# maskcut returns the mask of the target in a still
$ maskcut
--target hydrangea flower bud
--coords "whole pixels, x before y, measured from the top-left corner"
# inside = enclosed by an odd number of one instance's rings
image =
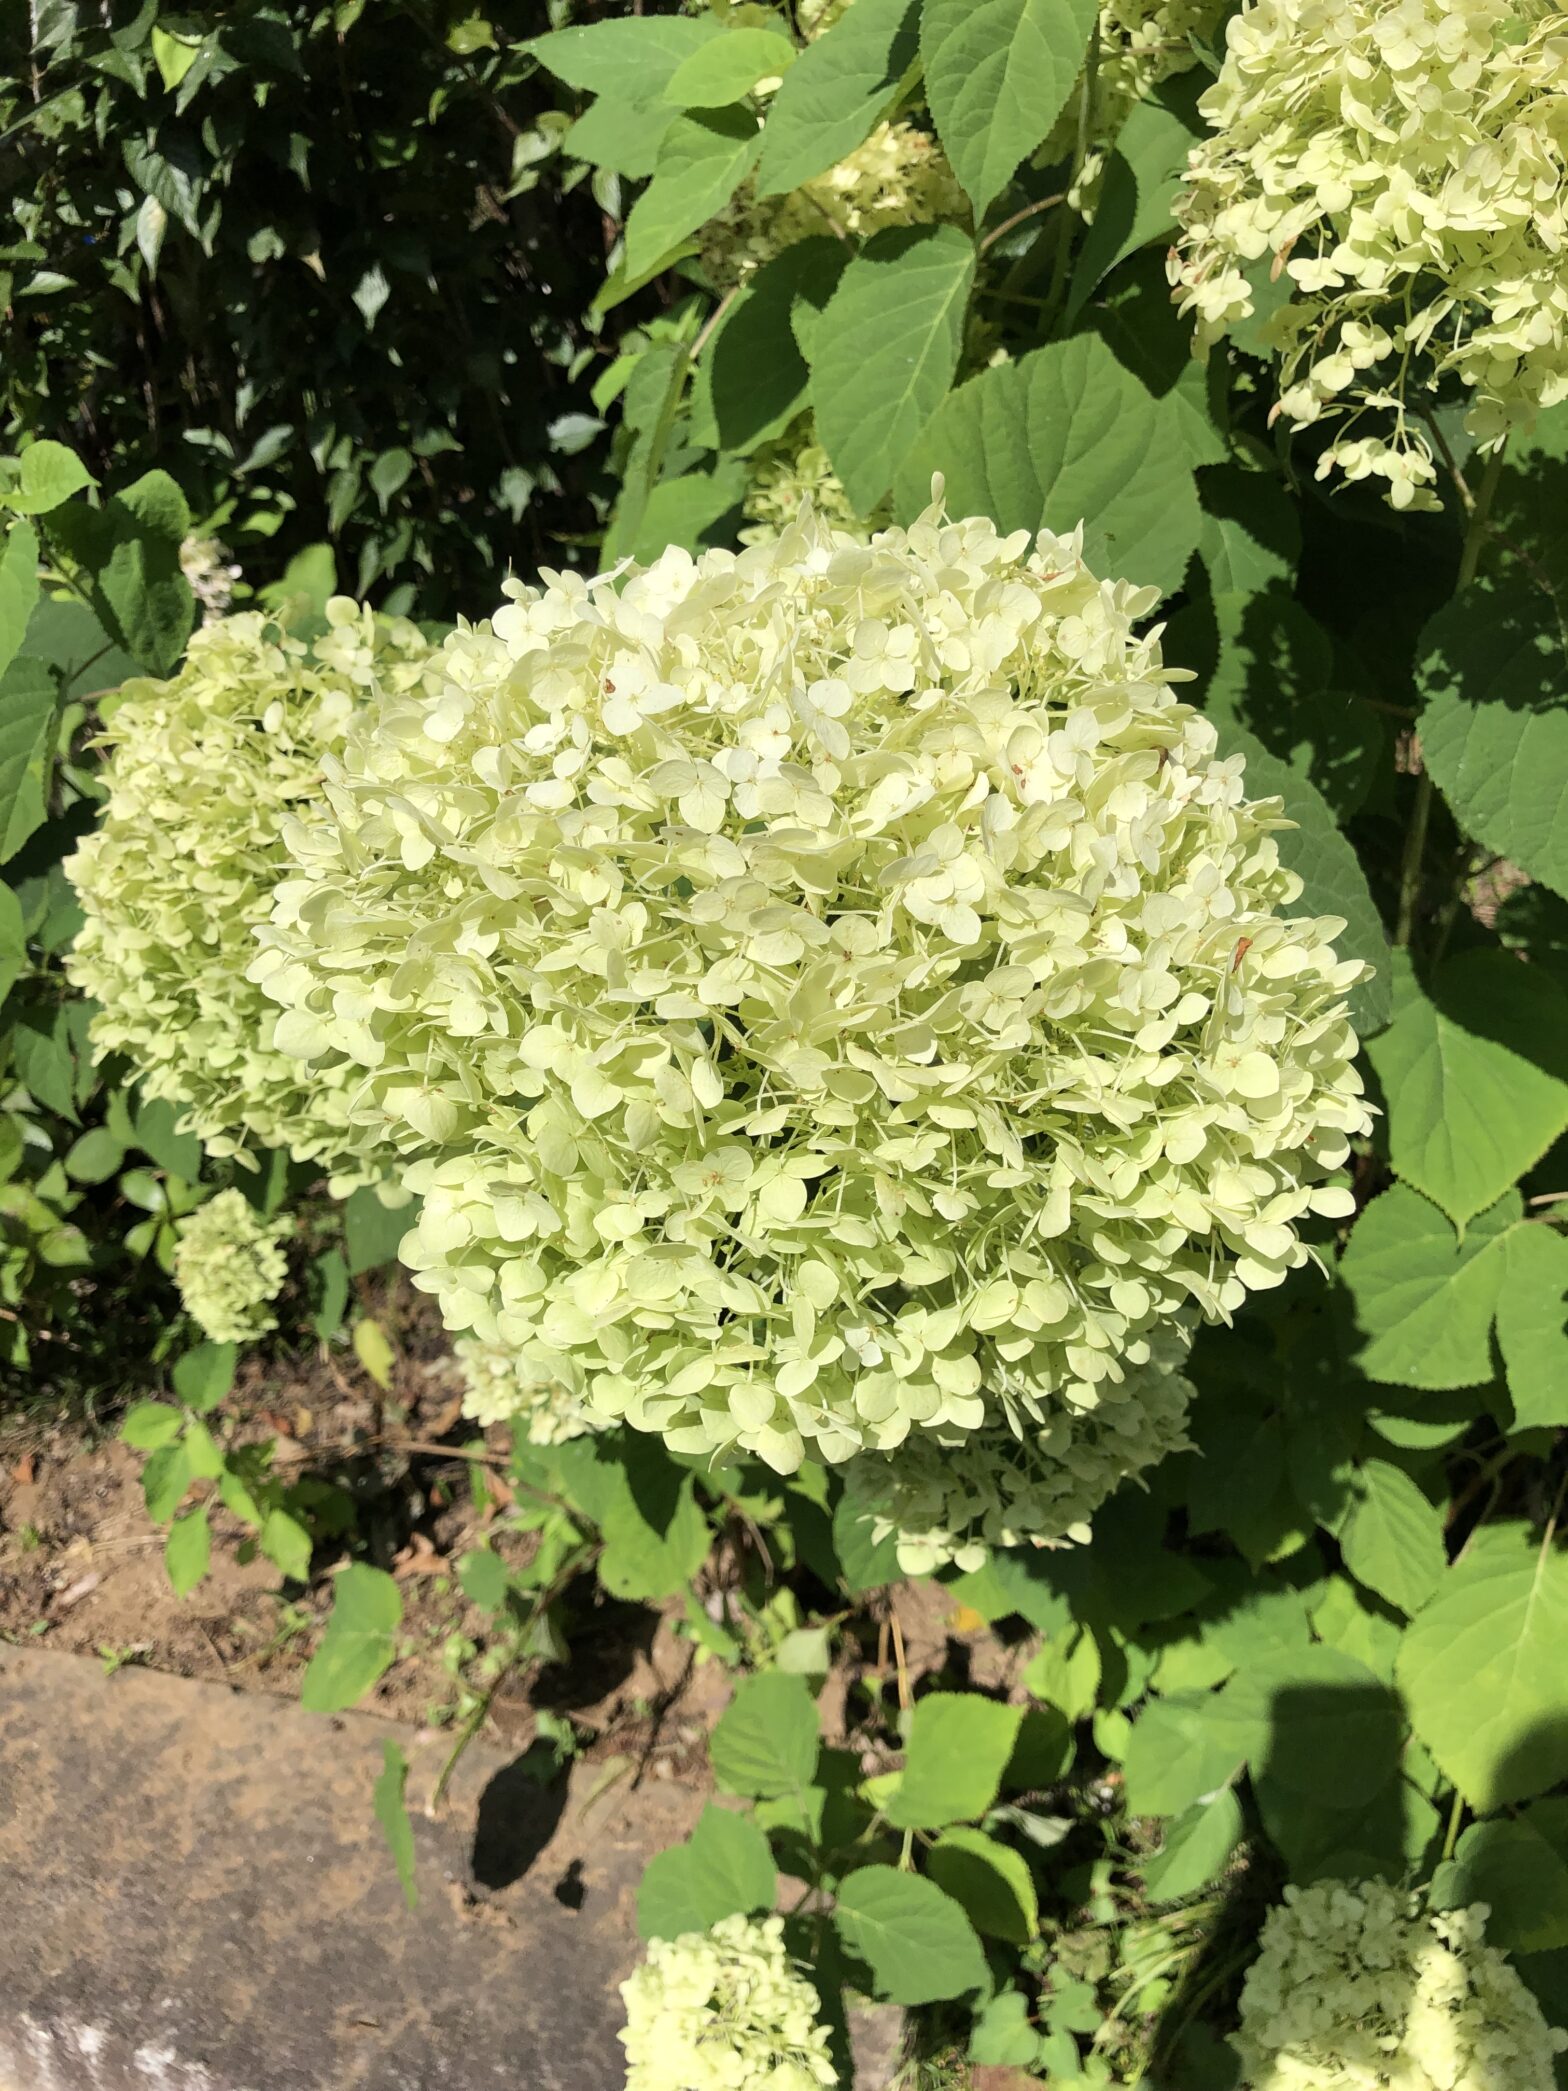
[[[828,2051],[828,2032],[819,2017],[820,1999],[811,1981],[792,1966],[784,1946],[781,1918],[730,1916],[707,1932],[650,1942],[644,1962],[621,1987],[628,2022],[620,2037],[627,2054],[626,2091],[826,2091],[838,2082]]]
[[[1555,2055],[1568,2048],[1568,2034],[1547,2026],[1538,2002],[1502,1954],[1485,1943],[1486,1905],[1425,1916],[1417,1899],[1377,1880],[1358,1884],[1326,1880],[1303,1887],[1288,1886],[1264,1925],[1261,1953],[1247,1975],[1240,2002],[1240,2028],[1232,2040],[1242,2059],[1244,2091],[1306,2091],[1306,2087],[1339,2085],[1409,2091],[1553,2091]]]
[[[548,574],[485,623],[454,632],[412,688],[390,690],[351,724],[316,803],[285,825],[297,871],[277,886],[251,976],[284,1010],[273,1036],[331,1081],[365,1136],[399,1146],[423,1211],[401,1252],[447,1321],[684,1453],[754,1452],[778,1470],[997,1427],[1037,1438],[1117,1400],[1156,1332],[1235,1307],[1307,1260],[1295,1223],[1352,1209],[1348,1191],[1325,1181],[1368,1125],[1344,996],[1366,969],[1334,953],[1340,921],[1291,915],[1302,884],[1278,859],[1279,801],[1248,801],[1241,759],[1221,757],[1211,723],[1176,697],[1145,619],[1155,593],[1091,576],[1075,540],[948,521],[936,506],[911,527],[851,545],[808,516],[771,543],[592,578]]]
[[[263,1219],[236,1188],[219,1191],[178,1224],[173,1273],[184,1307],[210,1341],[248,1343],[277,1326],[276,1317],[268,1310],[284,1284],[288,1265],[281,1243],[292,1230],[290,1218]]]
[[[122,1052],[136,1068],[143,1094],[179,1105],[183,1122],[215,1156],[249,1156],[258,1142],[355,1177],[366,1172],[346,1150],[346,1115],[338,1076],[309,1074],[275,1041],[278,1011],[245,977],[255,954],[254,931],[289,860],[281,839],[282,820],[319,790],[323,753],[338,742],[373,681],[404,687],[431,649],[411,622],[379,619],[340,598],[328,606],[328,631],[312,643],[288,637],[257,612],[242,613],[193,633],[186,663],[175,680],[127,683],[109,715],[105,815],[66,864],[86,918],[66,966],[73,985],[99,1005],[90,1034],[99,1055]]]
[[[1184,231],[1169,264],[1179,306],[1195,318],[1200,349],[1253,312],[1261,270],[1287,279],[1293,294],[1270,315],[1263,332],[1280,357],[1279,411],[1297,427],[1334,419],[1341,427],[1319,460],[1319,476],[1380,477],[1395,508],[1438,506],[1431,439],[1418,413],[1444,378],[1452,375],[1470,395],[1466,426],[1483,452],[1568,394],[1568,186],[1564,174],[1562,84],[1568,73],[1568,24],[1545,0],[1254,0],[1230,21],[1223,71],[1200,105],[1215,135],[1194,149],[1175,213]]]

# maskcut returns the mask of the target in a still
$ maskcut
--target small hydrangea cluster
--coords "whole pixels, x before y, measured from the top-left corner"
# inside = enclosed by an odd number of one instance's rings
[[[809,517],[771,543],[694,559],[677,549],[616,581],[558,574],[448,639],[421,679],[360,713],[286,838],[298,871],[278,886],[251,976],[284,1010],[274,1037],[333,1083],[368,1138],[396,1142],[424,1209],[402,1252],[454,1331],[470,1330],[608,1421],[624,1418],[689,1454],[750,1450],[779,1470],[998,1427],[1058,1444],[1148,1366],[1150,1337],[1196,1312],[1221,1316],[1307,1259],[1295,1221],[1350,1210],[1349,1192],[1324,1182],[1368,1124],[1343,997],[1365,969],[1333,953],[1339,922],[1287,916],[1302,887],[1277,856],[1278,801],[1247,802],[1240,758],[1220,759],[1212,725],[1177,699],[1139,622],[1154,594],[1088,574],[1077,541],[947,521],[935,507],[910,528],[851,545]],[[1126,1416],[1094,1444],[1141,1443]]]
[[[860,146],[829,170],[781,196],[757,197],[753,184],[743,184],[729,204],[703,228],[700,238],[701,263],[716,289],[727,290],[788,247],[810,237],[838,234],[862,240],[887,228],[961,219],[967,215],[967,201],[938,143],[909,121],[880,123]]]
[[[628,2022],[620,2037],[627,2054],[626,2091],[820,2091],[829,2091],[839,2081],[829,2055],[827,2029],[819,2018],[820,1999],[811,1981],[791,1964],[783,1942],[781,1918],[730,1916],[707,1931],[649,1943],[645,1961],[621,1987]]]
[[[1483,451],[1568,393],[1568,19],[1544,0],[1257,0],[1230,21],[1225,67],[1201,105],[1215,135],[1194,150],[1176,214],[1184,232],[1169,265],[1180,309],[1195,315],[1200,349],[1255,310],[1248,268],[1269,258],[1297,293],[1270,315],[1264,332],[1281,357],[1280,411],[1295,427],[1342,417],[1343,429],[1323,452],[1318,473],[1381,478],[1394,507],[1437,506],[1432,444],[1410,405],[1452,373],[1470,394],[1467,428]]]
[[[1184,1428],[1194,1389],[1180,1373],[1190,1346],[1185,1330],[1156,1331],[1128,1348],[1122,1378],[1104,1384],[1097,1408],[1061,1411],[1039,1432],[1023,1433],[999,1419],[945,1443],[938,1435],[913,1435],[894,1453],[862,1453],[846,1469],[846,1492],[872,1526],[872,1540],[895,1539],[900,1570],[907,1575],[926,1575],[950,1563],[965,1571],[979,1570],[995,1548],[1088,1542],[1093,1513],[1121,1483],[1189,1445]]]
[[[464,1383],[462,1413],[481,1427],[522,1420],[529,1442],[538,1446],[554,1446],[603,1428],[569,1389],[555,1379],[542,1375],[507,1350],[469,1338],[459,1338],[453,1348]]]
[[[214,538],[190,536],[182,542],[179,555],[181,570],[201,608],[201,621],[204,626],[216,622],[228,613],[232,603],[235,584],[241,577],[241,568],[232,562],[225,547]]]
[[[1417,1900],[1382,1882],[1324,1882],[1289,1888],[1263,1928],[1261,1953],[1245,1980],[1234,2044],[1241,2056],[1245,2091],[1486,2091],[1553,2091],[1555,2055],[1568,2048],[1568,2034],[1547,2026],[1537,2001],[1501,1953],[1485,1944],[1486,1906],[1424,1916]]]
[[[293,1225],[287,1217],[264,1220],[236,1188],[219,1191],[178,1224],[173,1273],[185,1309],[212,1342],[252,1341],[276,1326],[276,1318],[269,1310],[285,1281],[287,1266],[282,1243]]]
[[[186,664],[174,681],[128,683],[110,715],[105,817],[66,864],[86,918],[67,966],[73,984],[100,1005],[91,1034],[99,1055],[123,1051],[136,1067],[144,1094],[173,1102],[213,1155],[243,1155],[254,1141],[352,1173],[360,1167],[345,1151],[346,1114],[339,1078],[309,1074],[274,1039],[278,1012],[245,978],[274,885],[289,865],[280,834],[285,814],[318,794],[323,753],[338,742],[373,681],[401,688],[415,681],[432,649],[410,622],[381,620],[341,599],[329,608],[329,630],[313,644],[287,637],[256,612],[234,615],[193,635]]]
[[[862,520],[856,514],[823,446],[817,439],[813,417],[809,413],[798,417],[780,439],[761,447],[749,461],[749,478],[742,506],[748,525],[741,533],[742,543],[768,542],[797,520],[807,502],[829,528],[865,540],[886,516]]]

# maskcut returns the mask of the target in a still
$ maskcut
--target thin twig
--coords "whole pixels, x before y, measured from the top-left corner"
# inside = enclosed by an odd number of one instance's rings
[[[978,253],[982,256],[1016,226],[1030,218],[1066,201],[1066,193],[1062,192],[1031,204],[1015,212],[994,229],[980,242]]]

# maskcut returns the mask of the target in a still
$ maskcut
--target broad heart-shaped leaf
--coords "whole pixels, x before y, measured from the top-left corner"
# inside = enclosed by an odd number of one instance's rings
[[[54,677],[45,663],[23,656],[14,659],[0,678],[0,864],[12,857],[45,819],[47,785],[52,768],[58,694]]]
[[[0,675],[7,669],[20,650],[39,594],[39,546],[36,534],[28,523],[19,519],[11,524],[0,547]]]
[[[1503,1358],[1517,1428],[1568,1426],[1568,1239],[1546,1224],[1516,1228],[1509,1238],[1507,1275],[1497,1305],[1496,1334]]]
[[[1188,1692],[1153,1698],[1133,1722],[1131,1741],[1123,1765],[1127,1807],[1135,1815],[1177,1815],[1221,1789],[1262,1745],[1267,1735],[1254,1707],[1246,1704],[1238,1712],[1228,1684],[1218,1692]]]
[[[762,1799],[803,1792],[812,1782],[820,1744],[820,1723],[812,1694],[802,1677],[775,1670],[742,1679],[729,1706],[713,1730],[709,1745],[710,1761],[717,1781],[730,1791]]]
[[[739,292],[698,362],[693,392],[693,431],[726,453],[741,456],[782,433],[805,402],[810,371],[793,334],[792,315],[797,299],[819,309],[827,304],[849,259],[846,243],[826,236],[798,241],[760,267]]]
[[[1396,1184],[1371,1203],[1357,1220],[1339,1267],[1365,1341],[1357,1361],[1369,1378],[1415,1388],[1446,1389],[1482,1384],[1493,1376],[1490,1330],[1507,1270],[1509,1233],[1523,1223],[1523,1206],[1517,1192],[1510,1192],[1473,1220],[1462,1242],[1441,1209],[1407,1186]]]
[[[629,278],[646,274],[698,227],[721,210],[750,169],[760,148],[761,132],[751,111],[737,107],[697,111],[678,117],[660,139],[652,179],[632,209],[626,225],[622,266]]]
[[[810,44],[784,78],[770,105],[756,179],[757,193],[763,197],[790,192],[837,163],[865,140],[893,97],[905,73],[916,60],[920,0],[856,0],[833,26]]]
[[[931,1829],[981,1817],[994,1801],[1018,1734],[1023,1710],[971,1693],[932,1692],[915,1702],[904,1770],[885,1811],[888,1820],[902,1829]]]
[[[1342,917],[1347,926],[1334,945],[1340,957],[1360,959],[1375,968],[1371,976],[1352,989],[1348,997],[1352,1021],[1363,1037],[1376,1032],[1387,1022],[1391,1002],[1389,946],[1380,916],[1354,851],[1338,827],[1329,807],[1307,776],[1269,751],[1239,726],[1226,724],[1221,731],[1221,752],[1245,755],[1248,798],[1279,796],[1294,828],[1276,833],[1280,861],[1302,878],[1304,891],[1292,911]]]
[[[1568,1752],[1568,1555],[1521,1522],[1482,1526],[1406,1631],[1396,1670],[1416,1734],[1474,1809],[1483,1813],[1541,1792],[1562,1778]]]
[[[1144,1889],[1156,1903],[1179,1900],[1207,1885],[1218,1874],[1243,1833],[1241,1805],[1233,1789],[1228,1788],[1195,1805],[1169,1823],[1161,1849],[1143,1868]]]
[[[1068,318],[1075,316],[1099,282],[1127,255],[1170,232],[1174,224],[1171,207],[1189,151],[1204,130],[1197,113],[1198,86],[1192,78],[1176,78],[1161,85],[1150,100],[1137,102],[1123,121],[1105,163],[1098,203],[1074,271]]]
[[[16,483],[8,486],[0,484],[0,507],[27,516],[47,514],[61,506],[71,495],[94,483],[92,476],[72,451],[55,441],[43,440],[32,443],[21,452]]]
[[[710,108],[724,106],[745,96],[761,78],[783,75],[796,60],[797,48],[786,35],[766,28],[740,25],[709,41],[682,61],[663,89],[663,100],[680,108]]]
[[[884,1865],[872,1865],[848,1874],[840,1888],[833,1919],[846,1948],[870,1968],[877,1998],[907,2006],[960,1997],[988,1985],[986,1963],[978,1939],[962,1907],[931,1881]]]
[[[1204,519],[1198,552],[1208,570],[1214,598],[1229,595],[1251,598],[1276,583],[1291,587],[1301,554],[1301,528],[1298,514],[1281,481],[1270,474],[1226,463],[1202,471],[1198,481]]]
[[[1220,641],[1219,655],[1203,694],[1204,709],[1218,726],[1240,726],[1315,787],[1340,822],[1359,810],[1387,759],[1387,736],[1379,717],[1357,696],[1330,688],[1335,654],[1329,635],[1278,581],[1251,595],[1215,594],[1212,610]]]
[[[1423,633],[1418,678],[1425,700],[1419,727],[1423,759],[1464,832],[1560,893],[1568,894],[1568,668],[1550,599],[1526,580],[1475,582],[1437,614]]]
[[[707,1930],[727,1916],[772,1911],[777,1888],[777,1874],[766,1835],[750,1816],[730,1812],[710,1803],[706,1806],[687,1842],[657,1854],[644,1870],[637,1897],[639,1934],[643,1939],[670,1938]]]
[[[962,1906],[979,1933],[1020,1946],[1027,1944],[1038,1931],[1038,1906],[1034,1880],[1022,1853],[977,1829],[960,1827],[948,1830],[930,1849],[925,1866],[932,1880]]]
[[[661,100],[635,101],[606,96],[592,103],[562,137],[561,148],[566,155],[637,181],[647,180],[654,171],[660,142],[679,113],[673,104]]]
[[[178,663],[194,621],[194,597],[180,567],[180,547],[192,524],[188,507],[176,482],[165,472],[154,469],[95,510],[80,505],[60,511],[50,529],[82,574],[94,609],[110,633],[150,674],[168,675]]]
[[[692,471],[658,482],[648,493],[630,555],[639,563],[650,564],[671,544],[695,552],[708,543],[729,540],[716,527],[740,506],[749,480],[743,460],[725,455],[711,471]]]
[[[1350,1573],[1361,1583],[1404,1613],[1413,1613],[1431,1596],[1447,1564],[1441,1515],[1406,1471],[1383,1460],[1370,1460],[1357,1470],[1350,1510],[1337,1535]]]
[[[1440,1206],[1459,1227],[1503,1195],[1568,1126],[1568,997],[1548,973],[1497,949],[1463,952],[1438,968],[1425,995],[1402,975],[1391,1025],[1367,1047],[1388,1105],[1390,1157],[1398,1175]]]
[[[1052,1705],[1071,1722],[1086,1718],[1094,1708],[1101,1679],[1101,1655],[1095,1635],[1086,1628],[1070,1628],[1063,1633],[1050,1635],[1025,1669],[1024,1682],[1032,1695]]]
[[[1487,1943],[1507,1952],[1526,1953],[1568,1946],[1568,1798],[1538,1800],[1513,1818],[1474,1822],[1459,1840],[1452,1863],[1440,1868],[1433,1884],[1433,1900],[1440,1908],[1461,1907],[1477,1901],[1488,1904]]]
[[[1250,1754],[1255,1772],[1262,1771],[1290,1791],[1331,1809],[1354,1809],[1368,1803],[1395,1771],[1407,1728],[1397,1694],[1357,1659],[1323,1645],[1309,1645],[1282,1656],[1278,1663],[1237,1673],[1223,1690],[1235,1720],[1250,1723],[1257,1740]]]
[[[1,1003],[28,964],[25,921],[16,893],[8,886],[0,885],[0,1001]]]
[[[301,1683],[300,1703],[306,1710],[331,1714],[345,1710],[365,1696],[392,1663],[403,1612],[401,1593],[390,1574],[355,1562],[344,1569],[335,1581],[333,1609],[323,1638],[308,1666]]]
[[[1020,163],[1051,131],[1082,68],[1088,36],[1096,16],[1095,0],[925,0],[919,37],[926,95],[944,150],[980,219]]]
[[[972,241],[954,225],[895,228],[876,235],[848,265],[814,332],[810,392],[820,438],[857,513],[868,514],[886,492],[902,459],[925,431],[948,392],[956,368],[975,261]]]
[[[198,1506],[174,1521],[165,1544],[164,1555],[166,1571],[176,1596],[184,1599],[207,1573],[211,1556],[211,1530],[205,1506]]]
[[[945,475],[948,510],[955,516],[988,514],[1004,532],[1020,528],[1066,532],[1085,524],[1085,557],[1097,572],[1155,585],[1168,594],[1180,586],[1200,531],[1200,515],[1181,424],[1172,404],[1155,400],[1098,335],[1082,334],[980,374],[951,393],[897,475],[896,504],[901,519],[909,520],[928,505],[933,472]]]
[[[661,94],[680,66],[723,31],[712,17],[649,15],[573,26],[534,38],[522,47],[558,79],[582,91],[628,101],[644,101]]]

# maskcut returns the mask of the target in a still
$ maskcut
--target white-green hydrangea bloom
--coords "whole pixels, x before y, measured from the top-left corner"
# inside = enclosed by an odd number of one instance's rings
[[[1092,1515],[1121,1483],[1189,1445],[1184,1427],[1194,1390],[1181,1373],[1190,1345],[1185,1332],[1160,1330],[1130,1346],[1119,1377],[1101,1383],[1101,1401],[1089,1410],[1060,1409],[1041,1429],[1022,1431],[999,1415],[968,1435],[913,1434],[893,1453],[863,1453],[847,1468],[846,1489],[872,1527],[873,1541],[894,1537],[899,1565],[905,1575],[926,1575],[950,1563],[966,1571],[978,1570],[996,1548],[1088,1542]]]
[[[790,1961],[783,1940],[781,1918],[730,1916],[706,1931],[649,1943],[644,1961],[621,1987],[628,2022],[620,2037],[627,2055],[626,2091],[819,2091],[829,2091],[839,2080],[831,2061],[816,1988]]]
[[[272,1042],[277,1010],[246,977],[274,884],[289,864],[279,836],[283,817],[318,792],[323,752],[340,741],[353,712],[374,687],[405,688],[432,650],[411,622],[383,620],[340,599],[329,607],[329,630],[313,644],[287,637],[257,612],[230,617],[193,634],[185,667],[170,682],[135,681],[125,686],[108,717],[111,752],[102,771],[109,796],[102,820],[66,864],[87,918],[67,964],[72,984],[99,1004],[90,1033],[99,1054],[122,1052],[136,1069],[144,1095],[170,1100],[214,1156],[247,1155],[258,1142],[354,1175],[359,1168],[347,1153],[341,1077],[307,1074]]]
[[[1263,1928],[1261,1953],[1245,1980],[1234,2044],[1241,2056],[1245,2091],[1517,2091],[1554,2091],[1554,2056],[1568,2047],[1568,2034],[1548,2027],[1535,1998],[1502,1954],[1485,1943],[1485,1905],[1428,1916],[1417,1899],[1382,1882],[1323,1882],[1287,1889]]]
[[[1195,315],[1200,348],[1253,312],[1257,267],[1288,278],[1295,293],[1270,316],[1265,332],[1281,356],[1279,411],[1297,427],[1334,417],[1343,423],[1318,472],[1382,478],[1393,506],[1437,506],[1432,441],[1419,415],[1448,373],[1470,392],[1466,426],[1483,451],[1568,394],[1568,138],[1562,85],[1568,76],[1568,19],[1543,0],[1255,0],[1230,21],[1224,70],[1200,105],[1215,135],[1195,148],[1176,214],[1184,230],[1170,268],[1181,309]]]
[[[523,1419],[529,1443],[541,1446],[557,1445],[604,1428],[565,1386],[504,1349],[469,1338],[460,1338],[453,1347],[464,1382],[462,1413],[482,1428]]]
[[[887,519],[881,515],[865,520],[859,519],[816,433],[814,417],[808,413],[798,417],[777,440],[762,446],[748,461],[748,481],[742,504],[748,526],[740,532],[742,543],[758,543],[776,536],[798,520],[808,503],[825,525],[864,541]]]
[[[288,1215],[264,1220],[236,1188],[218,1192],[176,1225],[178,1238],[174,1254],[174,1275],[184,1308],[211,1341],[243,1343],[254,1340],[278,1325],[270,1308],[284,1284],[288,1268],[282,1242],[293,1229]]]
[[[1278,859],[1279,801],[1248,802],[1241,758],[1220,759],[1213,727],[1172,690],[1145,619],[1156,595],[1088,573],[1077,540],[946,521],[935,507],[912,527],[851,546],[809,518],[771,543],[594,579],[555,574],[449,639],[420,682],[355,720],[315,807],[288,825],[298,873],[279,885],[251,975],[283,1008],[274,1041],[337,1082],[369,1137],[397,1141],[424,1209],[401,1252],[452,1328],[501,1346],[594,1410],[706,1457],[744,1449],[787,1472],[810,1450],[831,1463],[929,1431],[945,1441],[1004,1420],[1027,1435],[1111,1401],[1151,1334],[1196,1312],[1221,1317],[1307,1260],[1294,1225],[1305,1213],[1348,1214],[1349,1191],[1325,1181],[1368,1125],[1344,996],[1366,969],[1334,953],[1339,921],[1290,916],[1302,884]]]
[[[795,189],[779,196],[759,197],[749,179],[699,234],[703,270],[717,289],[729,289],[783,250],[809,237],[844,237],[862,241],[888,228],[960,220],[967,216],[967,201],[937,140],[910,122],[880,122],[865,140],[836,165]]]

